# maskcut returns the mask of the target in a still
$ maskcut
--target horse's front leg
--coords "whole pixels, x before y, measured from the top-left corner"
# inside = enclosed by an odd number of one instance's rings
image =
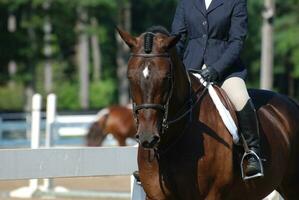
[[[145,150],[139,147],[138,150],[138,164],[140,180],[143,188],[146,194],[146,200],[167,200],[166,196],[164,192],[167,192],[162,189],[162,186],[163,188],[161,181],[158,162],[155,156],[155,152],[152,150]]]
[[[208,194],[204,199],[207,200],[222,200],[226,199],[224,193],[223,195],[221,191],[220,193],[220,190],[216,188],[212,188]]]
[[[204,199],[207,200],[220,200],[222,199],[218,196],[220,195],[211,194],[213,195],[209,195]]]
[[[148,177],[147,176],[147,180],[143,180],[142,181],[143,177],[141,178],[141,182],[144,186],[143,188],[146,194],[146,200],[168,200],[165,195],[161,188],[159,181],[159,177],[153,175]]]

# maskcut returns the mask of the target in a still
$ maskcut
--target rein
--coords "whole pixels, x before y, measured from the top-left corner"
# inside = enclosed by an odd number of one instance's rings
[[[200,90],[200,88],[195,91],[197,92],[193,93],[194,97],[193,95],[194,98],[197,97],[196,101],[191,104],[189,109],[186,111],[184,113],[173,120],[168,122],[168,124],[172,124],[180,120],[185,117],[188,113],[191,115],[192,115],[192,111],[197,104],[204,96],[207,90],[207,89],[205,86],[202,92],[198,98],[197,95]],[[181,139],[185,132],[188,128],[192,119],[192,118],[190,115],[189,121],[186,125],[181,133],[176,139],[175,141],[170,144],[167,148],[162,151],[162,149],[154,149],[156,158],[159,159],[161,155],[162,155],[166,153]]]
[[[199,97],[197,97],[198,93],[199,93],[201,88],[199,88],[194,92],[192,97],[186,102],[180,110],[182,110],[182,108],[183,108],[191,102],[190,107],[189,109],[184,112],[184,113],[173,119],[169,121],[168,120],[168,125],[172,124],[180,120],[193,110],[194,106],[201,100],[205,93],[206,93],[207,89],[205,86],[202,92]],[[196,98],[196,99],[194,102],[193,99],[194,99]]]

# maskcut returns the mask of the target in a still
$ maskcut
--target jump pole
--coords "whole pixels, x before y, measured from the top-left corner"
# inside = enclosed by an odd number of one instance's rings
[[[42,100],[42,96],[39,94],[34,94],[32,98],[31,123],[31,149],[38,149],[40,146],[40,132],[41,114]],[[38,189],[38,179],[30,179],[29,182],[29,186],[27,187],[22,187],[12,191],[8,194],[12,197],[23,198],[31,198]]]
[[[32,130],[31,137],[31,149],[38,149],[40,146],[40,129],[41,115],[40,110],[41,112],[42,101],[42,97],[40,94],[36,94],[33,96],[32,105],[32,117],[31,132]],[[32,191],[36,191],[38,188],[38,179],[31,179],[29,183],[29,188],[33,189],[32,190]]]
[[[48,148],[52,147],[53,145],[53,129],[56,116],[56,111],[57,99],[56,95],[52,93],[47,96],[46,116],[46,121],[45,140],[45,147]],[[52,190],[54,186],[53,183],[53,179],[44,179],[44,182],[43,189],[46,191]]]

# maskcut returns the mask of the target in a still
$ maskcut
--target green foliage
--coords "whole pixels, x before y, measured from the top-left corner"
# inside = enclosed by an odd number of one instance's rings
[[[136,0],[131,0],[132,4],[132,19],[133,32],[138,35],[139,34],[143,32],[148,28],[154,25],[160,25],[164,26],[170,31],[171,27],[172,19],[174,15],[177,3],[177,0],[148,0],[144,1]]]
[[[0,109],[1,111],[6,110],[21,110],[23,107],[25,102],[23,92],[24,94],[24,89],[22,85],[18,83],[18,84],[3,86],[0,87]]]
[[[260,14],[262,10],[263,6],[263,2],[259,0],[251,0],[249,1],[248,2],[248,18],[249,22],[248,27],[248,32],[246,42],[245,41],[242,57],[248,69],[248,84],[252,87],[258,87],[259,85],[259,79],[256,78],[259,77],[260,70],[261,40],[260,28],[262,24],[262,19]]]
[[[92,82],[90,85],[90,108],[93,109],[99,109],[106,106],[110,105],[111,103],[115,103],[115,99],[114,96],[116,88],[115,82],[111,79],[101,81],[97,82]],[[80,107],[79,102],[79,98],[78,93],[79,89],[79,85],[74,83],[66,82],[58,85],[55,90],[56,93],[58,98],[58,109],[63,110],[76,110]]]
[[[98,109],[107,106],[112,103],[115,103],[114,95],[116,90],[116,84],[114,80],[110,79],[107,79],[102,81],[96,82],[92,82],[90,86],[90,107],[94,109]]]
[[[298,78],[299,78],[299,56],[298,58],[299,52],[299,39],[298,35],[299,31],[299,26],[297,22],[298,22],[299,18],[299,14],[294,12],[288,15],[284,15],[277,19],[275,26],[276,33],[275,38],[275,56],[277,65],[276,65],[278,69],[277,70],[276,72],[280,73],[284,73],[285,65],[290,65],[293,67],[292,76]]]
[[[79,98],[78,94],[79,88],[78,84],[70,83],[71,82],[66,82],[60,84],[56,87],[55,92],[57,96],[57,100],[58,104],[57,106],[59,110],[77,110],[80,106],[79,102]]]

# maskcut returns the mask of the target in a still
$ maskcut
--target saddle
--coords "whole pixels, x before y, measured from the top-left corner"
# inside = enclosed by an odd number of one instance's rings
[[[215,91],[221,102],[227,111],[228,111],[236,126],[238,127],[238,122],[237,115],[235,110],[236,110],[234,106],[230,100],[228,96],[224,90],[218,86],[217,85],[213,85],[213,87]],[[192,84],[192,86],[195,91],[199,89],[200,87],[204,87],[203,86],[199,81],[199,80],[194,74],[190,73],[189,74],[190,80]]]
[[[197,74],[190,73],[190,79],[196,90],[201,87],[207,87],[209,91],[209,95],[211,96],[212,100],[218,111],[226,127],[232,136],[235,144],[239,146],[243,146],[243,148],[238,148],[240,149],[236,151],[241,154],[243,153],[240,164],[242,177],[245,180],[261,176],[264,174],[263,170],[262,161],[257,154],[253,151],[249,149],[246,141],[243,135],[239,132],[237,115],[234,107],[228,96],[223,89],[216,85],[209,85],[201,79],[201,76],[197,76]],[[258,161],[262,172],[252,176],[246,176],[244,172],[243,165],[244,161],[251,156],[255,157]]]
[[[221,101],[225,107],[230,113],[236,125],[238,126],[238,121],[237,116],[234,105],[233,105],[225,91],[223,89],[216,85],[214,85],[214,89],[216,90],[217,94],[219,97]]]

